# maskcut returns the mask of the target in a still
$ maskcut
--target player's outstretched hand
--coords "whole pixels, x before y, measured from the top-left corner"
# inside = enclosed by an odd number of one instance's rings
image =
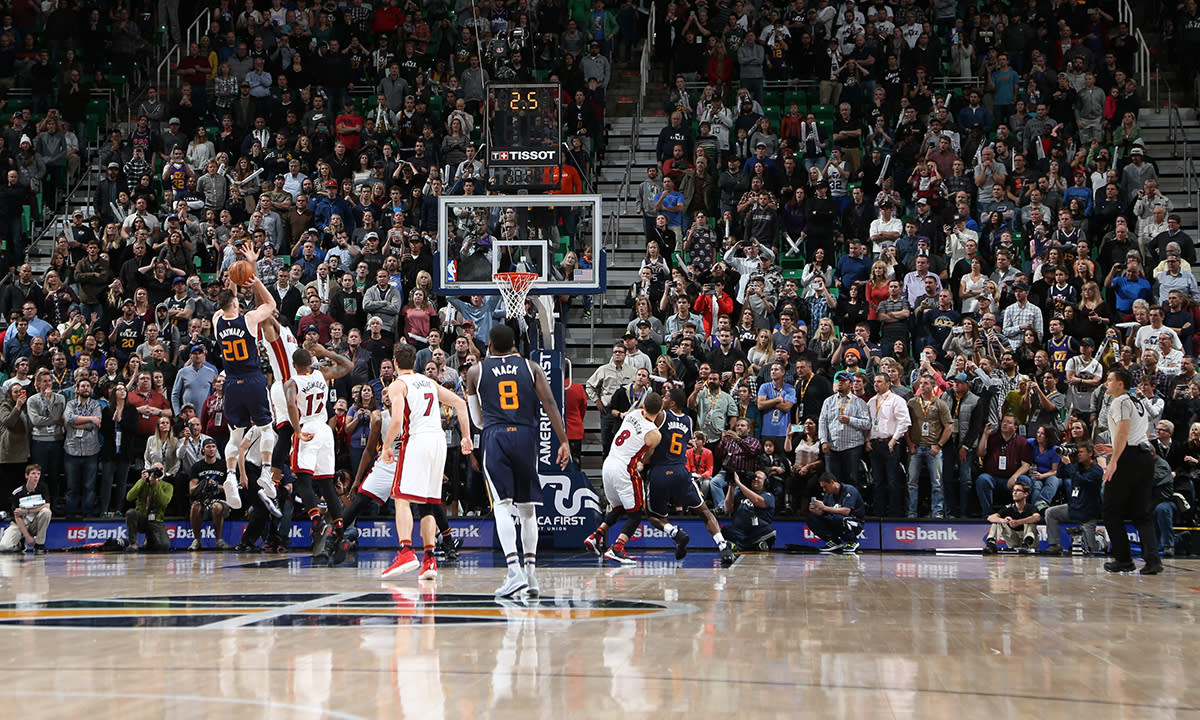
[[[464,456],[471,455],[473,451],[473,445],[469,437],[463,437],[460,442],[460,448],[461,452]]]
[[[258,251],[249,243],[244,243],[239,246],[235,245],[235,254],[255,265],[259,255]]]
[[[383,463],[389,465],[395,463],[395,457],[393,449],[389,446],[382,449],[380,457]]]
[[[557,463],[561,468],[565,469],[571,460],[571,455],[569,445],[566,443],[561,443],[557,455]]]

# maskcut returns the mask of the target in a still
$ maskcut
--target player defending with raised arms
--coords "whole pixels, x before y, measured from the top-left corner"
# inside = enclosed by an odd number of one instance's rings
[[[261,369],[257,342],[259,325],[272,317],[276,311],[276,303],[266,287],[257,276],[252,276],[248,283],[254,295],[255,308],[244,314],[240,310],[236,290],[228,285],[217,297],[219,309],[211,321],[221,351],[226,379],[224,391],[226,416],[230,434],[225,450],[227,473],[223,486],[227,503],[233,509],[241,509],[236,467],[239,445],[248,430],[260,436],[258,440],[264,461],[257,481],[266,498],[274,499],[276,492],[269,461],[275,442],[266,376]],[[257,259],[257,251],[247,247],[241,249],[242,257],[253,264]]]
[[[328,423],[327,405],[331,383],[353,370],[353,363],[346,357],[332,352],[317,343],[308,343],[294,351],[292,358],[295,374],[283,384],[289,421],[293,429],[291,463],[291,469],[295,477],[297,493],[303,487],[308,495],[312,494],[313,479],[331,480],[334,474],[335,446],[333,432]],[[319,512],[314,516],[311,512],[315,505],[315,498],[307,501],[313,522],[313,543],[314,555],[323,553],[330,526],[320,520]],[[333,365],[317,371],[313,369],[313,357],[332,359]]]
[[[700,515],[720,551],[723,566],[732,565],[734,558],[733,547],[724,538],[717,520],[705,503],[686,465],[686,451],[691,441],[693,428],[691,418],[679,411],[686,407],[686,396],[681,388],[672,388],[664,399],[663,421],[659,428],[662,437],[653,454],[646,475],[649,489],[647,507],[649,521],[675,541],[677,560],[685,556],[689,537],[686,532],[670,523],[668,514],[671,507],[682,507]]]
[[[472,420],[480,427],[484,477],[494,511],[495,525],[508,568],[505,583],[494,593],[499,597],[511,597],[526,590],[535,597],[540,591],[536,571],[536,550],[538,538],[537,506],[541,504],[541,487],[537,463],[539,408],[544,409],[560,443],[555,462],[564,469],[571,458],[564,425],[545,374],[536,364],[521,357],[515,350],[515,333],[506,325],[495,325],[489,334],[489,356],[469,370],[466,377],[466,391]],[[517,550],[517,537],[513,510],[520,520],[524,565]]]
[[[411,547],[413,531],[413,513],[409,503],[419,503],[421,534],[424,544],[424,557],[419,575],[421,579],[436,578],[437,564],[434,552],[438,530],[432,507],[442,503],[442,482],[447,448],[441,422],[441,404],[445,403],[456,411],[462,435],[460,450],[464,456],[473,452],[466,404],[463,399],[430,378],[413,371],[417,350],[410,344],[397,344],[393,352],[397,377],[388,388],[392,417],[385,434],[379,463],[396,465],[390,495],[395,502],[396,528],[401,548],[392,564],[381,574],[386,579],[416,568],[418,563]]]
[[[646,396],[641,409],[632,409],[626,414],[603,464],[603,486],[610,508],[601,524],[585,541],[585,547],[598,553],[605,543],[608,528],[614,525],[622,516],[626,518],[616,542],[604,552],[603,556],[621,564],[636,564],[624,551],[625,544],[634,533],[641,522],[645,500],[642,475],[642,458],[653,452],[662,438],[658,428],[663,422],[663,397],[655,391]]]

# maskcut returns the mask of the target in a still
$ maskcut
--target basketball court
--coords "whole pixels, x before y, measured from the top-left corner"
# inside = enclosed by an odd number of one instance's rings
[[[390,552],[361,551],[356,568],[311,568],[307,555],[172,554],[159,556],[57,553],[38,558],[0,557],[0,641],[5,649],[1,698],[13,718],[140,717],[384,718],[597,717],[629,712],[749,717],[882,718],[1072,717],[1200,717],[1200,693],[1190,681],[1200,583],[1195,560],[1167,561],[1167,573],[1156,577],[1105,575],[1101,559],[1016,556],[748,554],[723,571],[716,553],[693,552],[681,562],[665,551],[638,552],[639,566],[611,567],[586,554],[548,554],[541,562],[542,598],[526,602],[496,601],[490,594],[504,577],[503,559],[489,551],[467,551],[432,583],[379,581]]]

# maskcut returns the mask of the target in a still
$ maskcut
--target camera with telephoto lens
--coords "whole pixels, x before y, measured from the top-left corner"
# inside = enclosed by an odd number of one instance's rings
[[[1071,443],[1063,444],[1056,446],[1055,450],[1062,456],[1066,456],[1073,459],[1077,456],[1078,450],[1078,445]]]
[[[152,468],[147,471],[147,477],[151,479],[161,479],[163,476],[163,468]]]

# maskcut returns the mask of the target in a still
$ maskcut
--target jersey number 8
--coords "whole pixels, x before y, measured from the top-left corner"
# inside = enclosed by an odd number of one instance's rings
[[[499,395],[500,407],[506,410],[516,410],[519,408],[518,389],[518,383],[512,380],[498,382],[497,387]]]
[[[630,431],[626,430],[623,431],[615,438],[614,443],[617,446],[621,446],[631,435]]]

